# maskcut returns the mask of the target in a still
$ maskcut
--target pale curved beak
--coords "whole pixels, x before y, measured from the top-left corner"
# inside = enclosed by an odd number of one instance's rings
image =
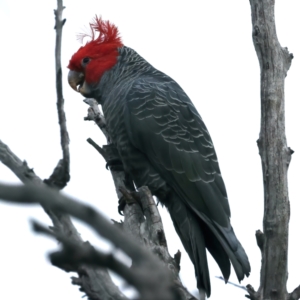
[[[70,69],[68,76],[68,80],[69,84],[72,88],[73,89],[77,92],[79,92],[80,87],[83,85],[85,76],[84,75],[83,73],[71,70]]]

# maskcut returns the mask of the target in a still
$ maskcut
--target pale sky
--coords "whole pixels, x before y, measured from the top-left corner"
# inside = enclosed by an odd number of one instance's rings
[[[252,41],[251,14],[249,0],[213,1],[144,1],[64,0],[66,21],[63,33],[62,62],[63,70],[65,106],[71,143],[71,180],[64,192],[69,195],[93,205],[111,219],[120,220],[117,210],[118,202],[110,174],[105,168],[105,160],[85,141],[89,136],[102,146],[106,142],[98,128],[91,122],[83,122],[88,106],[82,102],[83,98],[69,87],[66,79],[68,71],[66,67],[71,56],[81,46],[75,36],[86,29],[90,20],[97,14],[117,25],[125,45],[134,49],[150,63],[177,81],[191,98],[205,122],[213,140],[228,193],[232,216],[231,221],[236,234],[248,254],[252,269],[250,277],[242,282],[243,286],[249,283],[257,288],[259,284],[260,252],[256,244],[255,231],[262,228],[263,196],[261,164],[256,144],[260,127],[260,114],[259,65]],[[55,38],[53,10],[56,6],[56,1],[44,1],[0,0],[1,48],[1,81],[2,93],[0,111],[0,138],[43,179],[49,177],[61,156],[56,106],[54,62],[54,46]],[[50,226],[47,216],[39,206],[8,205],[0,201],[0,230],[1,246],[0,265],[1,299],[61,300],[66,299],[82,299],[77,287],[71,286],[69,277],[74,276],[51,266],[46,253],[57,248],[56,242],[32,233],[27,222],[33,217]],[[295,151],[289,170],[289,192],[291,207],[288,292],[299,285],[300,246],[298,239],[300,220],[296,213],[300,210],[299,172],[300,166],[299,112],[300,44],[299,38],[300,20],[300,4],[298,0],[276,0],[276,21],[279,40],[283,47],[288,47],[295,57],[286,80],[286,130],[288,145]],[[184,283],[190,291],[196,290],[193,267],[178,238],[166,210],[160,207],[170,252],[173,256],[179,248],[182,252],[181,276]],[[243,299],[245,292],[215,279],[221,273],[214,261],[209,257],[212,292],[211,299]],[[87,228],[76,222],[82,237],[102,249],[109,249],[108,245]],[[20,182],[6,167],[0,164],[0,182],[15,183]],[[233,269],[230,281],[237,282]]]

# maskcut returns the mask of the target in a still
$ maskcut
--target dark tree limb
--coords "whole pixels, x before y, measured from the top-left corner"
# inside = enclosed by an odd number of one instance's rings
[[[263,233],[257,234],[257,243],[262,252],[262,261],[260,287],[256,293],[251,286],[247,286],[250,299],[268,299],[285,300],[289,298],[286,289],[287,276],[288,228],[290,213],[287,179],[287,172],[292,152],[287,146],[285,132],[284,84],[284,80],[291,65],[293,55],[289,53],[287,48],[282,48],[278,40],[276,32],[274,10],[275,0],[250,0],[253,27],[252,34],[254,46],[258,57],[261,71],[261,127],[259,139],[257,143],[262,163],[264,190],[264,208]]]
[[[124,235],[124,232],[117,227],[113,225],[98,212],[90,206],[81,203],[61,194],[56,190],[48,188],[42,185],[38,186],[31,185],[15,186],[0,184],[0,198],[15,203],[26,204],[39,203],[48,210],[54,211],[58,211],[63,214],[69,214],[79,219],[89,225],[99,234],[110,241],[118,248],[124,251],[133,261],[134,266],[130,274],[129,283],[138,289],[141,299],[148,300],[172,300],[181,299],[177,291],[174,287],[170,274],[164,266],[158,261],[156,257],[139,244],[129,235]]]
[[[111,299],[122,300],[127,298],[119,291],[117,286],[112,282],[111,278],[106,269],[100,269],[84,265],[80,265],[76,270],[75,266],[69,266],[69,270],[63,269],[66,271],[75,270],[78,274],[79,277],[72,277],[72,283],[80,286],[80,290],[86,294],[90,300],[109,300]],[[0,161],[5,165],[24,183],[29,183],[38,186],[43,186],[44,184],[42,180],[34,173],[33,169],[30,169],[25,161],[23,162],[11,151],[7,145],[0,141]],[[83,242],[83,241],[80,235],[74,226],[69,216],[69,215],[58,212],[54,212],[42,205],[42,206],[51,219],[53,224],[52,230],[55,234],[64,235],[80,246]]]
[[[159,257],[165,267],[171,271],[173,281],[182,300],[192,300],[196,298],[188,292],[186,288],[183,286],[179,276],[180,266],[180,252],[175,254],[174,258],[169,254],[162,221],[157,207],[149,189],[146,187],[141,187],[136,192],[130,176],[122,170],[110,169],[114,182],[118,198],[126,203],[123,210],[124,216],[124,221],[122,225],[123,230],[137,241]],[[85,120],[94,120],[98,126],[106,137],[109,145],[101,147],[89,138],[88,141],[103,157],[107,162],[113,160],[120,161],[117,149],[110,142],[110,136],[106,129],[104,116],[100,112],[98,104],[95,99],[86,99],[83,101],[89,105],[88,114]]]
[[[66,20],[62,18],[62,15],[64,7],[62,1],[63,0],[57,0],[57,9],[54,10],[55,20],[56,39],[55,50],[55,58],[56,80],[57,106],[58,116],[60,129],[61,143],[63,157],[58,163],[49,179],[45,179],[45,183],[53,187],[57,188],[62,189],[66,186],[70,179],[70,164],[69,141],[69,137],[67,129],[65,112],[64,111],[64,100],[62,88],[62,79],[61,56],[62,32],[63,26]]]

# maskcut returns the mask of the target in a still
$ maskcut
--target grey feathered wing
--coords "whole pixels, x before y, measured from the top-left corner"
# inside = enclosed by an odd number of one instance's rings
[[[230,260],[240,281],[244,278],[244,274],[249,275],[250,267],[246,253],[237,239],[230,224],[230,211],[225,186],[220,171],[214,147],[206,127],[191,101],[179,85],[167,76],[163,75],[142,77],[135,82],[126,97],[128,113],[127,128],[132,144],[146,155],[153,166],[161,176],[175,192],[175,198],[170,200],[169,210],[177,232],[181,239],[194,264],[197,276],[203,276],[197,280],[206,290],[210,290],[206,256],[203,257],[203,247],[207,248],[220,266],[225,280],[229,279],[230,271]],[[188,223],[182,222],[185,218]]]

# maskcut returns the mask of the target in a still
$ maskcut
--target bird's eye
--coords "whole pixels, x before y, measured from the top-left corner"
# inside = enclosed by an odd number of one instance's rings
[[[82,59],[82,64],[85,65],[89,63],[90,62],[90,58],[88,57],[86,57]]]

